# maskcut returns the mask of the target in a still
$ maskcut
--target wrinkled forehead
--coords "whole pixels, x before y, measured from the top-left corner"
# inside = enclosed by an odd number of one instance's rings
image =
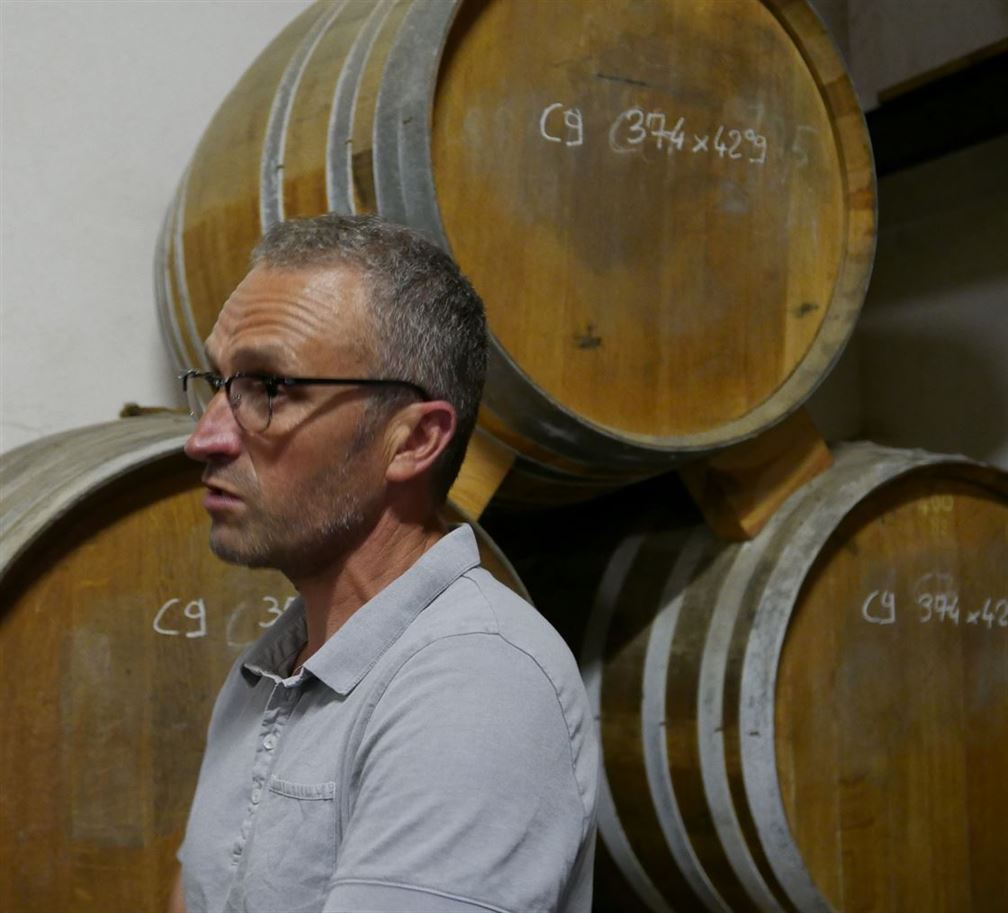
[[[285,372],[329,369],[330,365],[364,368],[372,361],[374,353],[374,331],[367,300],[365,280],[358,268],[344,265],[289,268],[258,265],[244,278],[226,302],[206,343],[207,356],[220,370],[266,370]]]

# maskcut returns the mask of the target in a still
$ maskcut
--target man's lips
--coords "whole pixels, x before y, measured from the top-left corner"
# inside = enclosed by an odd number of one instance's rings
[[[221,486],[210,480],[204,480],[206,490],[203,501],[204,508],[209,511],[217,511],[232,508],[242,503],[242,497],[229,488]]]

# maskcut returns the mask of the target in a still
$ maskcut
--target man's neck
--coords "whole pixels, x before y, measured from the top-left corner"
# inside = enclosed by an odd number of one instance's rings
[[[308,634],[307,643],[295,661],[294,668],[299,667],[345,624],[352,614],[410,568],[444,534],[436,520],[428,525],[404,523],[386,514],[351,554],[319,573],[291,580],[303,600]]]

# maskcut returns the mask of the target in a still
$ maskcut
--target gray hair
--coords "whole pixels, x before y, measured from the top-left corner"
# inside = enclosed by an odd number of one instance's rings
[[[377,363],[373,368],[379,375],[409,381],[425,389],[433,398],[449,401],[457,412],[457,431],[435,466],[432,480],[435,497],[441,502],[457,476],[475,423],[485,378],[487,342],[483,302],[453,260],[445,251],[414,230],[390,223],[374,216],[343,216],[331,213],[308,219],[293,219],[273,225],[252,252],[252,264],[283,268],[342,265],[358,267],[364,277],[374,325],[374,340],[370,340]],[[411,395],[399,389],[380,400],[387,407],[372,415],[371,428]]]

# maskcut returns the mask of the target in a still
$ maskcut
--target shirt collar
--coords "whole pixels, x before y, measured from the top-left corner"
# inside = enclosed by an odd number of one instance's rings
[[[339,630],[304,664],[304,668],[341,696],[347,695],[417,616],[457,579],[481,562],[473,528],[463,523],[440,539],[405,572],[352,614]],[[289,668],[289,662],[304,643],[307,635],[303,604],[299,598],[255,646],[244,664],[244,669],[255,675],[269,674],[275,678],[282,677]]]
[[[252,646],[242,664],[242,672],[252,685],[263,675],[278,682],[287,677],[293,661],[307,640],[307,627],[302,599],[298,597]]]

